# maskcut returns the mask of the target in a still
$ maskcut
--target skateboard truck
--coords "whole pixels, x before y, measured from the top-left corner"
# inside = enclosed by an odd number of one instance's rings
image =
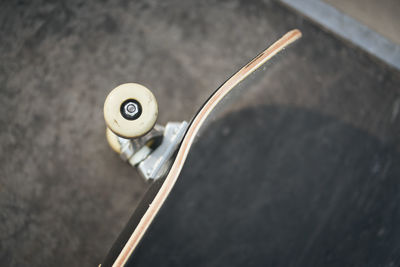
[[[172,157],[179,146],[187,129],[188,125],[187,121],[179,122],[168,122],[165,127],[155,123],[158,113],[157,103],[153,94],[145,87],[138,84],[131,83],[121,85],[112,90],[106,99],[104,106],[104,115],[107,126],[106,134],[108,142],[112,149],[118,153],[123,160],[136,167],[141,176],[146,180],[150,181],[158,179],[169,169]]]
[[[187,129],[188,123],[185,121],[181,122],[170,122],[166,124],[161,143],[157,148],[153,151],[143,160],[138,164],[138,169],[140,174],[147,180],[160,178],[168,169],[170,165],[171,160],[170,160],[180,144]]]

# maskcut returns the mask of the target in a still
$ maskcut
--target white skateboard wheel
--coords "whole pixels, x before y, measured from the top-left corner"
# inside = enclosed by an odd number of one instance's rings
[[[114,133],[107,127],[106,130],[106,137],[109,145],[116,153],[120,154],[121,152],[121,146],[118,140],[118,136]]]
[[[106,124],[110,130],[119,136],[126,138],[136,138],[144,135],[152,129],[156,122],[158,111],[158,106],[154,95],[145,87],[139,84],[133,83],[127,83],[119,86],[112,90],[107,97],[104,104],[104,116]]]

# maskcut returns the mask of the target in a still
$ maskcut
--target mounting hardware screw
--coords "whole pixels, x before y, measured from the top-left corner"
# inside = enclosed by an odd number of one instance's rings
[[[135,100],[131,99],[124,102],[121,107],[121,113],[123,117],[129,120],[134,120],[138,118],[141,114],[142,110],[140,104]]]

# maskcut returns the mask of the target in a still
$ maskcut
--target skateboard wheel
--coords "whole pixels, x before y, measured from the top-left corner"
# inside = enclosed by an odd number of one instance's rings
[[[126,138],[136,138],[144,135],[152,129],[156,121],[158,113],[158,106],[154,95],[145,87],[139,84],[133,83],[127,83],[119,86],[112,90],[107,97],[104,104],[104,115],[105,121],[109,129],[117,135]]]
[[[116,153],[120,154],[121,152],[121,146],[118,140],[118,136],[114,133],[107,127],[106,130],[106,137],[109,145]]]

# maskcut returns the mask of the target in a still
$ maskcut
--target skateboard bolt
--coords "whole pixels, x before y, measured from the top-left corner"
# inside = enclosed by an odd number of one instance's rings
[[[138,118],[141,114],[142,110],[140,105],[136,100],[130,99],[126,101],[121,105],[121,110],[120,110],[123,117],[129,120],[134,120]]]
[[[137,108],[137,106],[135,104],[131,103],[130,104],[126,106],[127,112],[131,113],[132,114],[136,112]]]

